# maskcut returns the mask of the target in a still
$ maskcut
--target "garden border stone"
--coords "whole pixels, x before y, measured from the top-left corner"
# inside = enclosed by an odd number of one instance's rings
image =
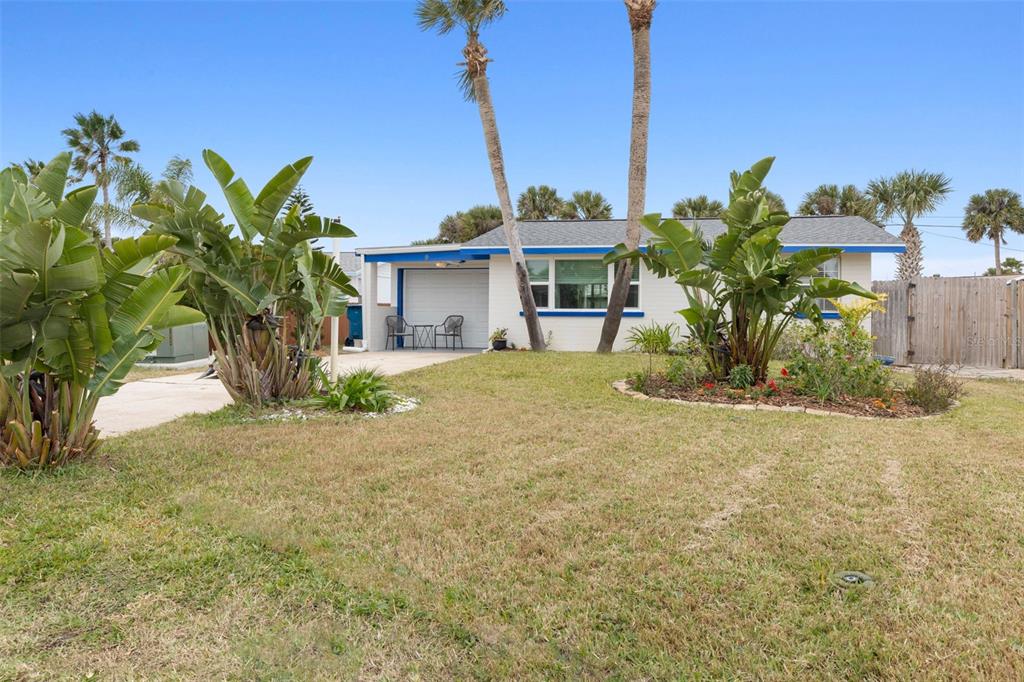
[[[743,411],[775,411],[793,413],[803,413],[818,416],[835,416],[854,419],[893,422],[899,422],[929,419],[946,415],[960,406],[960,401],[954,401],[947,410],[933,414],[910,417],[888,417],[857,415],[834,411],[812,408],[796,405],[777,406],[759,403],[727,403],[683,400],[675,398],[662,398],[654,396],[650,396],[630,388],[626,379],[616,381],[611,384],[613,389],[622,394],[635,399],[677,404],[692,405],[729,409]]]

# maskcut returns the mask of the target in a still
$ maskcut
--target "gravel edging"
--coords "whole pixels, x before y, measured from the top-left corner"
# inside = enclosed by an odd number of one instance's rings
[[[673,398],[664,398],[648,395],[634,390],[629,387],[626,379],[612,382],[612,388],[621,393],[634,399],[647,400],[667,403],[720,408],[742,411],[760,411],[802,413],[819,416],[835,416],[854,419],[890,422],[896,422],[931,419],[945,415],[961,405],[956,400],[947,410],[934,414],[911,417],[885,417],[850,414],[843,412],[812,408],[797,405],[789,406],[780,406],[758,403],[731,403],[692,401]]]

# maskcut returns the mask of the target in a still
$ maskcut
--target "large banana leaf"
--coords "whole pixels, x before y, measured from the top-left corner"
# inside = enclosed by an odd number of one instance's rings
[[[60,204],[52,217],[71,227],[80,227],[96,198],[97,190],[96,186],[84,186],[69,193]]]
[[[275,220],[280,213],[289,196],[295,189],[312,162],[312,157],[308,156],[284,167],[266,184],[254,201],[254,211],[252,217],[252,224],[261,235],[268,235]]]
[[[116,392],[135,363],[157,348],[162,340],[161,336],[149,331],[145,331],[140,334],[119,337],[109,352],[98,359],[95,373],[88,384],[88,389],[94,396],[101,397],[110,395]]]
[[[169,249],[178,241],[174,236],[162,234],[146,234],[136,239],[115,241],[111,250],[106,250],[103,254],[103,268],[108,277],[130,269],[142,261]]]
[[[186,266],[175,266],[154,273],[144,280],[117,309],[110,320],[110,328],[115,337],[138,335],[161,319],[169,308],[180,300],[185,293],[177,290],[189,275]]]
[[[255,210],[254,199],[248,187],[242,178],[237,176],[229,164],[221,157],[209,148],[203,151],[204,161],[221,187],[230,208],[244,237],[250,241],[255,238],[257,231],[253,224]]]
[[[61,203],[67,181],[68,171],[71,164],[72,156],[70,152],[63,152],[52,159],[33,179],[33,183],[50,201],[56,207]]]

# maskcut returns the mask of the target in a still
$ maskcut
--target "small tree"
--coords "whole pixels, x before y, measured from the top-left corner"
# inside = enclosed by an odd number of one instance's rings
[[[254,198],[246,184],[220,155],[205,149],[202,158],[220,185],[238,226],[223,223],[223,216],[205,202],[206,195],[195,187],[186,188],[174,181],[162,183],[162,192],[170,198],[170,204],[137,204],[132,208],[135,215],[152,223],[154,232],[176,238],[171,251],[189,268],[188,293],[207,317],[215,347],[219,378],[235,401],[259,406],[280,400],[305,398],[310,389],[312,365],[318,361],[312,355],[324,317],[343,315],[347,295],[357,295],[348,278],[332,258],[311,246],[310,239],[352,237],[355,233],[337,221],[313,215],[301,217],[297,203],[279,220],[284,204],[313,160],[308,156],[284,167]],[[280,331],[282,319],[290,311],[296,318],[297,346],[289,348]]]
[[[897,215],[905,224],[899,235],[906,247],[905,252],[897,256],[897,278],[903,280],[910,280],[921,276],[923,272],[923,246],[920,234],[914,223],[918,216],[933,211],[951,191],[951,181],[944,174],[910,170],[902,172],[891,178],[881,178],[871,181],[867,187],[866,194],[878,204],[880,219],[887,220]]]
[[[151,262],[176,242],[175,237],[150,235],[120,240],[110,249],[100,249],[90,233],[80,228],[97,195],[96,186],[81,187],[63,196],[72,154],[59,154],[30,180],[19,167],[0,171],[0,421],[0,464],[28,468],[55,466],[94,453],[100,441],[92,418],[100,398],[115,393],[134,364],[163,341],[155,330],[203,320],[201,313],[177,304],[185,292],[178,290],[190,274],[183,265],[152,272]]]
[[[89,174],[93,175],[96,185],[101,189],[103,200],[102,209],[103,239],[106,247],[111,249],[112,243],[111,226],[113,222],[109,192],[112,179],[112,172],[115,165],[130,162],[127,153],[138,152],[140,148],[139,143],[132,139],[124,139],[125,132],[113,115],[105,117],[94,110],[87,115],[79,113],[74,116],[76,127],[62,131],[68,146],[74,153],[72,167],[80,180]]]
[[[711,218],[717,218],[724,211],[725,207],[720,201],[711,199],[706,195],[703,194],[692,197],[686,197],[678,201],[673,205],[672,212],[673,218],[678,219]]]
[[[556,188],[545,185],[530,186],[520,194],[517,200],[517,220],[549,220],[559,217],[564,209],[564,201],[559,197]]]
[[[875,223],[879,223],[877,202],[852,184],[845,185],[840,187],[834,184],[823,184],[806,194],[797,211],[799,215],[823,216],[836,215],[859,216]]]
[[[967,238],[974,242],[984,239],[991,239],[994,245],[995,267],[994,275],[1002,275],[1002,265],[1000,258],[1000,245],[1006,242],[1004,236],[1007,232],[1024,233],[1024,208],[1019,194],[1008,189],[990,189],[981,194],[972,195],[966,208],[963,225]]]
[[[769,194],[762,184],[775,158],[769,156],[742,174],[732,173],[729,206],[721,216],[728,229],[711,243],[705,242],[699,229],[691,230],[675,219],[662,220],[658,213],[645,216],[642,224],[655,236],[642,251],[620,244],[604,258],[609,263],[626,259],[643,261],[657,277],[671,277],[682,287],[690,307],[680,311],[687,324],[691,338],[700,344],[708,370],[719,380],[725,380],[734,366],[747,365],[753,369],[755,380],[766,380],[768,363],[779,340],[788,325],[800,315],[819,325],[824,324],[816,299],[854,295],[875,299],[876,295],[851,282],[818,276],[818,266],[842,253],[839,248],[810,248],[785,256],[778,236],[790,217],[784,212],[771,210]]]
[[[564,202],[560,217],[564,219],[577,220],[604,220],[612,218],[613,209],[611,205],[600,192],[587,190],[573,192],[571,198]]]

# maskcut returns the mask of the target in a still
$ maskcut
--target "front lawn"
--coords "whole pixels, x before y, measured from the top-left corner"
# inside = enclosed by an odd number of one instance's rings
[[[772,412],[742,412],[634,400],[614,392],[608,384],[640,368],[641,358],[629,355],[495,353],[454,361],[395,378],[397,388],[424,401],[417,411],[377,420],[346,415],[299,423],[242,423],[228,410],[107,441],[103,457],[45,475],[0,473],[0,679],[109,678],[299,679],[326,678],[683,678],[695,676],[803,678],[1024,677],[1024,383],[969,382],[962,409],[921,421],[865,421]],[[872,589],[840,590],[829,577],[842,569],[865,571],[877,580]]]

